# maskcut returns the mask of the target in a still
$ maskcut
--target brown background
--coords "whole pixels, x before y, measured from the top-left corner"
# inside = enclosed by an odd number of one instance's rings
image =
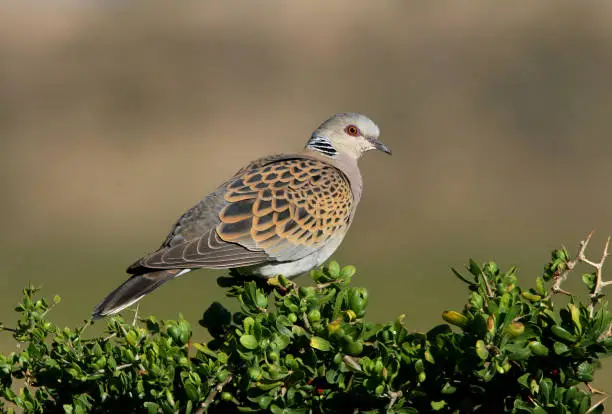
[[[467,293],[447,269],[463,266],[471,255],[478,261],[497,259],[503,267],[518,264],[522,281],[531,285],[552,249],[565,242],[572,249],[591,228],[598,228],[591,252],[598,256],[604,237],[612,231],[612,194],[610,183],[612,148],[612,2],[517,1],[504,4],[482,0],[469,2],[352,1],[183,3],[179,8],[158,3],[84,2],[6,2],[0,9],[0,261],[0,320],[10,323],[20,290],[28,281],[44,285],[45,295],[62,294],[63,302],[52,315],[61,324],[75,325],[87,317],[93,305],[124,279],[124,268],[140,255],[159,246],[176,217],[253,157],[301,148],[311,131],[333,112],[362,111],[380,124],[383,139],[395,155],[369,154],[361,162],[366,188],[353,228],[335,258],[359,267],[355,283],[371,290],[369,319],[383,322],[405,312],[409,326],[420,330],[439,322],[442,309],[461,308]],[[202,271],[171,283],[142,302],[141,311],[172,319],[181,311],[194,323],[209,303],[224,296],[214,279],[222,272]],[[612,392],[612,370],[598,372],[601,387]],[[579,293],[578,273],[567,287]],[[0,337],[0,349],[10,348],[7,336]],[[195,337],[202,338],[205,332],[197,327]]]

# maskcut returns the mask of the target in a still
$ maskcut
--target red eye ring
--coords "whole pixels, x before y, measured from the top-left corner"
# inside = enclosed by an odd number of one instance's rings
[[[348,135],[356,137],[357,136],[361,135],[360,131],[355,125],[349,124],[345,129],[345,131]]]

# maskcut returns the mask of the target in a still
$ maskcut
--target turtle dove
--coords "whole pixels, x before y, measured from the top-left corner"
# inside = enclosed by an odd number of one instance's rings
[[[391,154],[390,150],[378,140],[380,128],[364,115],[354,113],[335,114],[315,130],[301,153],[269,156],[251,162],[180,217],[159,249],[141,258],[127,269],[131,277],[107,296],[93,311],[94,319],[116,313],[131,305],[166,282],[190,271],[201,268],[220,269],[234,268],[241,274],[267,278],[281,274],[287,277],[300,275],[325,262],[340,245],[354,217],[362,192],[362,179],[357,162],[363,153],[375,149]]]

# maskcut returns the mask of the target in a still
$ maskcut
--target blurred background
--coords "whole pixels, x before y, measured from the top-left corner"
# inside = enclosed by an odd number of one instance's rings
[[[180,8],[164,3],[83,2],[62,0],[54,2],[3,2],[0,13],[0,320],[11,326],[21,289],[29,282],[43,286],[45,296],[61,295],[63,300],[51,316],[60,324],[77,325],[87,318],[94,304],[125,279],[124,269],[141,255],[157,248],[179,215],[254,157],[300,149],[314,128],[334,112],[355,111],[367,114],[381,126],[381,138],[393,151],[392,158],[373,152],[360,161],[366,187],[354,225],[335,259],[358,267],[355,283],[370,290],[369,320],[384,322],[405,312],[407,324],[418,331],[440,323],[442,309],[461,309],[468,293],[448,267],[462,268],[472,256],[476,261],[497,260],[502,267],[519,265],[521,280],[531,286],[549,257],[550,250],[566,243],[572,254],[589,229],[598,229],[589,253],[598,258],[605,238],[612,230],[612,143],[612,2],[518,1],[501,6],[484,0],[460,3],[395,1],[223,2],[182,3]],[[141,302],[140,313],[175,319],[180,311],[195,325],[195,338],[205,338],[206,332],[195,323],[212,300],[227,302],[215,279],[224,273],[204,270],[170,283]],[[601,388],[612,391],[612,365],[597,374]],[[566,286],[580,293],[579,273]],[[12,347],[5,334],[0,339],[1,351]],[[102,331],[98,322],[91,333]]]

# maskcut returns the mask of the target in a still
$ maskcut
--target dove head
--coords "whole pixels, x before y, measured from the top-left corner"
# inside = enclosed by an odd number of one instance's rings
[[[378,139],[380,132],[379,128],[372,120],[365,116],[357,113],[341,113],[333,116],[327,120],[316,129],[307,143],[306,148],[313,151],[317,151],[329,157],[334,158],[340,155],[344,155],[354,159],[359,159],[365,152],[375,149],[391,155],[391,151]]]

